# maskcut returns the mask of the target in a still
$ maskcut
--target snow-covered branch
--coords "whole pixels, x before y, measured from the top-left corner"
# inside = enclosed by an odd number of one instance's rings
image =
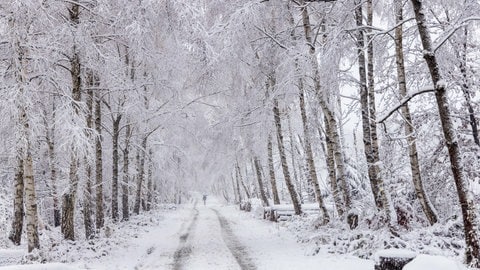
[[[388,111],[384,116],[380,117],[377,121],[377,123],[382,123],[386,120],[395,112],[402,107],[407,103],[414,97],[421,94],[425,93],[434,92],[435,88],[431,86],[429,87],[422,88],[417,91],[413,93],[408,94],[395,106]]]
[[[466,26],[468,22],[473,21],[480,21],[480,17],[469,17],[464,19],[460,22],[460,23],[446,33],[443,37],[439,38],[439,39],[433,47],[433,52],[435,53],[451,36],[458,30]]]
[[[267,32],[263,29],[262,29],[257,26],[254,27],[261,32],[273,41],[281,48],[287,50],[287,47],[281,43],[273,36]]]

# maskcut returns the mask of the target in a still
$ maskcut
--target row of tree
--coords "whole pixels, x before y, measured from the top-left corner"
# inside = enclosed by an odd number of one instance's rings
[[[198,95],[188,91],[183,66],[174,64],[180,59],[188,59],[193,63],[200,60],[185,34],[182,38],[176,36],[183,27],[177,19],[176,6],[168,2],[161,5],[153,1],[86,1],[8,1],[0,3],[1,88],[2,137],[6,143],[1,149],[8,161],[1,165],[14,187],[11,229],[8,238],[16,245],[20,244],[25,230],[29,251],[40,248],[39,229],[59,226],[65,240],[90,239],[102,233],[106,224],[129,220],[130,215],[150,210],[158,200],[174,201],[185,190],[172,179],[182,179],[182,174],[177,173],[183,164],[178,156],[184,154],[173,147],[174,140],[167,141],[162,137],[177,131],[176,118],[188,112],[184,100]],[[185,48],[185,53],[175,51],[180,47]],[[160,169],[166,172],[160,175]]]
[[[322,213],[321,224],[344,220],[350,228],[366,222],[376,229],[386,227],[394,234],[400,226],[409,227],[415,220],[424,225],[444,222],[461,212],[465,231],[467,262],[477,267],[480,254],[474,197],[468,186],[478,181],[478,140],[477,117],[478,60],[477,15],[480,8],[475,0],[466,0],[461,4],[441,0],[423,1],[380,1],[366,0],[306,1],[302,0],[238,1],[108,1],[95,0],[47,1],[30,3],[10,2],[0,4],[1,88],[2,150],[8,162],[1,165],[15,187],[11,240],[19,244],[25,215],[29,251],[39,247],[38,233],[39,219],[60,227],[65,239],[76,240],[80,231],[90,238],[100,234],[105,223],[128,219],[131,214],[150,209],[154,201],[182,203],[187,190],[209,185],[227,199],[260,198],[265,205],[292,202],[297,214],[302,214],[301,202],[316,201]]]
[[[461,214],[466,244],[466,262],[478,268],[480,253],[476,200],[470,185],[479,183],[476,168],[478,160],[477,100],[475,94],[479,82],[473,76],[478,70],[478,40],[474,33],[478,32],[474,10],[479,10],[478,2],[470,1],[455,4],[444,1],[340,1],[285,1],[250,2],[241,7],[220,6],[229,17],[228,24],[223,25],[223,40],[236,40],[235,46],[227,42],[223,44],[225,62],[238,61],[233,69],[226,65],[222,75],[228,78],[233,97],[225,100],[235,109],[229,112],[233,151],[231,155],[231,184],[227,187],[234,192],[237,201],[258,196],[264,205],[279,204],[281,198],[293,204],[296,214],[302,214],[302,201],[317,201],[323,217],[322,224],[330,222],[333,214],[336,219],[346,221],[351,228],[368,219],[378,228],[387,227],[395,234],[400,225],[407,227],[416,219],[429,226]],[[284,190],[290,196],[285,199]]]

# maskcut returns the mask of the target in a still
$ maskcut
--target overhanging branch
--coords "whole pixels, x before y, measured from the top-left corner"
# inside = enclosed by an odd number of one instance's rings
[[[377,123],[382,123],[386,120],[395,112],[402,107],[407,103],[414,97],[421,94],[435,91],[435,88],[433,87],[429,87],[418,90],[417,92],[411,93],[407,95],[401,100],[399,104],[398,104],[394,107],[387,112],[389,113],[387,113],[378,120],[377,119]]]

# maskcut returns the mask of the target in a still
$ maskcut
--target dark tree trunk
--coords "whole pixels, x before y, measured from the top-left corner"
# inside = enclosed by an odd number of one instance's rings
[[[119,128],[122,115],[117,115],[113,120],[112,143],[113,146],[112,151],[112,207],[111,205],[112,211],[112,218],[115,223],[119,220],[118,195],[118,187],[119,159],[118,148],[119,132],[120,134]]]
[[[23,227],[24,213],[24,169],[23,158],[17,156],[17,164],[15,173],[14,186],[14,204],[13,206],[14,212],[12,224],[12,228],[9,235],[9,239],[16,245],[21,245],[21,239]]]
[[[280,204],[280,202],[276,181],[273,157],[272,137],[270,134],[268,137],[267,149],[268,153],[268,163],[270,180],[271,188],[272,189],[273,201],[274,204]]]
[[[259,161],[257,157],[255,156],[253,159],[253,161],[256,173],[259,189],[260,196],[264,205],[265,206],[269,206],[269,203],[265,193],[265,191],[262,178],[260,161]]]
[[[280,112],[278,106],[278,100],[274,98],[273,111],[274,117],[277,133],[278,146],[279,150],[282,167],[283,175],[284,173],[285,182],[291,198],[293,206],[294,206],[295,214],[298,215],[302,214],[301,206],[299,202],[297,193],[292,182],[287,162],[286,153],[284,146],[283,132],[282,130]],[[274,83],[270,86],[273,87]]]
[[[87,156],[84,161],[86,168],[86,181],[84,190],[83,205],[83,213],[84,219],[85,235],[86,239],[91,239],[94,235],[94,226],[92,218],[92,167]],[[88,131],[86,132],[88,137],[91,142],[93,142],[93,137],[91,131],[93,127],[93,91],[92,87],[94,86],[94,76],[90,71],[87,75],[87,96],[86,100],[87,110],[87,119],[86,119]]]
[[[101,106],[101,97],[97,93],[95,103],[95,127],[97,135],[95,141],[95,151],[96,155],[95,160],[96,160],[95,165],[96,166],[95,173],[95,177],[96,193],[95,198],[96,218],[95,222],[97,231],[101,229],[104,225],[104,220],[103,197],[103,165],[102,140],[101,133],[102,135]]]
[[[145,161],[146,153],[147,141],[147,137],[144,137],[142,141],[141,147],[142,147],[140,156],[139,165],[139,172],[137,178],[137,183],[135,201],[134,208],[133,212],[138,215],[140,211],[140,209],[142,202],[142,187],[145,175]]]
[[[152,207],[153,197],[153,164],[151,159],[153,154],[151,149],[150,148],[148,159],[147,181],[147,195],[146,210],[149,211],[150,211]]]
[[[129,123],[126,127],[125,146],[123,153],[124,153],[123,160],[123,171],[122,194],[122,220],[127,221],[125,220],[129,220],[129,164],[129,153],[131,132],[131,126]]]
[[[70,164],[69,181],[69,185],[62,197],[62,219],[61,230],[66,240],[75,240],[74,214],[75,210],[75,202],[78,184],[78,159],[76,151],[72,145],[72,150]],[[70,60],[70,69],[72,84],[72,92],[73,106],[75,111],[75,115],[71,117],[80,117],[79,112],[79,102],[81,102],[81,67],[79,54],[77,46],[73,44],[73,54]],[[69,10],[71,24],[76,28],[79,24],[80,6],[74,2]]]
[[[238,164],[238,161],[236,166],[237,170],[237,173],[239,177],[240,178],[238,178],[246,194],[248,200],[249,199],[251,198],[251,195],[243,180],[240,168]]]

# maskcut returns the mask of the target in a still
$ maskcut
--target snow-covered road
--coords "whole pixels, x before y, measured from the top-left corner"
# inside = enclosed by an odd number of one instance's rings
[[[193,203],[185,207],[166,213],[161,223],[148,232],[133,240],[123,248],[117,250],[100,261],[91,262],[82,264],[83,267],[99,269],[192,269],[197,270],[212,269],[312,269],[320,267],[326,270],[346,270],[350,269],[361,270],[373,270],[373,262],[350,257],[322,256],[308,256],[304,254],[303,248],[285,228],[275,223],[253,218],[250,213],[240,212],[233,206],[225,206],[214,198],[208,198],[206,206],[201,203]]]
[[[205,206],[199,196],[191,202],[174,210],[161,210],[137,217],[116,230],[111,240],[106,239],[101,240],[108,244],[109,249],[105,251],[104,256],[93,253],[94,257],[69,254],[80,259],[64,264],[44,264],[0,267],[0,269],[79,269],[139,269],[197,270],[218,269],[223,270],[304,269],[343,270],[373,270],[373,261],[349,257],[326,254],[321,254],[314,256],[305,255],[304,248],[286,228],[276,223],[254,218],[251,213],[239,211],[235,206],[228,206],[213,198],[209,198]]]

